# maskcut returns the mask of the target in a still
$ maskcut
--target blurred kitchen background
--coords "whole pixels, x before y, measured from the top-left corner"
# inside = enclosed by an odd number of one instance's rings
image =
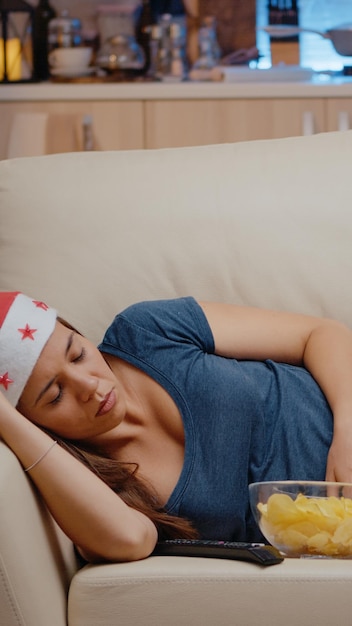
[[[269,36],[264,32],[256,31],[256,27],[268,25],[268,10],[269,0],[184,0],[151,0],[153,15],[165,13],[179,14],[187,6],[189,14],[188,18],[192,20],[195,13],[199,16],[214,15],[217,21],[218,37],[221,48],[227,52],[241,48],[250,49],[255,44],[259,50],[260,58],[257,66],[261,68],[271,67],[272,62]],[[346,23],[352,24],[352,0],[298,0],[299,18],[299,26],[306,28],[311,28],[322,31]],[[352,57],[344,57],[338,54],[329,40],[313,33],[302,33],[299,38],[300,58],[300,65],[317,70],[340,71],[344,66],[352,64]],[[63,11],[68,10],[70,16],[77,17],[82,20],[83,27],[88,34],[93,33],[97,26],[97,10],[100,5],[105,5],[104,0],[50,0],[50,3],[59,15]],[[290,4],[292,0],[273,0],[273,4],[284,6]],[[110,4],[128,3],[132,0],[112,0]],[[37,0],[28,0],[33,6],[37,6]]]

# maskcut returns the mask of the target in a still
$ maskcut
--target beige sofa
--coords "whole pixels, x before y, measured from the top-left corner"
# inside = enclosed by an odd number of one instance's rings
[[[198,298],[229,301],[331,316],[352,324],[352,132],[229,145],[153,151],[70,154],[9,160],[0,162],[0,290],[21,290],[49,302],[96,343],[117,310],[134,301],[191,294]],[[249,563],[178,557],[153,557],[135,563],[86,566],[78,570],[70,541],[55,527],[13,454],[0,443],[0,621],[3,626],[159,626],[274,626],[351,625],[352,561],[287,559],[281,564],[266,568]]]

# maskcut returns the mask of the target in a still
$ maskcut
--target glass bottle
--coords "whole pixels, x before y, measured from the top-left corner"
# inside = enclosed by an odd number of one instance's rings
[[[217,64],[217,60],[214,55],[212,38],[209,35],[209,29],[205,27],[201,27],[198,32],[199,54],[198,58],[194,64],[193,69],[211,69]]]
[[[34,11],[33,20],[33,59],[34,75],[36,80],[47,80],[49,76],[48,49],[48,25],[51,20],[56,17],[56,11],[50,4],[48,0],[39,0],[38,4]]]
[[[136,40],[143,50],[145,55],[145,63],[142,72],[143,74],[148,72],[150,65],[150,48],[149,44],[150,40],[150,33],[152,22],[152,14],[151,9],[150,0],[143,0],[141,6],[141,10],[139,19],[137,23],[136,30]]]
[[[160,80],[162,75],[160,60],[161,31],[161,28],[159,24],[153,24],[151,28],[150,35],[149,45],[150,55],[150,64],[148,72],[149,77],[155,80]]]
[[[159,22],[161,30],[161,36],[159,56],[161,72],[163,76],[170,75],[171,59],[171,42],[170,31],[172,22],[172,18],[171,14],[162,14],[159,19]]]
[[[218,64],[221,56],[221,51],[218,43],[216,31],[216,22],[214,17],[210,16],[204,18],[198,33],[198,37],[199,55],[193,66],[194,69],[210,70]]]
[[[170,73],[171,77],[175,80],[184,80],[186,76],[185,45],[185,33],[184,33],[180,23],[176,22],[171,24],[170,31],[171,54]]]

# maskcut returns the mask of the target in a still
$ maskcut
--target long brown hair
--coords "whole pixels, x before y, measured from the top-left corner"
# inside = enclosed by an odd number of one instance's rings
[[[135,463],[122,463],[99,452],[86,449],[81,442],[73,442],[61,438],[54,434],[55,438],[59,444],[87,467],[110,487],[128,505],[144,514],[152,520],[158,531],[159,539],[181,538],[192,539],[198,536],[197,531],[188,520],[168,514],[159,503],[158,496],[149,485],[135,475],[139,465]]]
[[[64,448],[87,467],[101,479],[128,505],[144,514],[152,520],[158,531],[159,539],[178,538],[192,539],[198,536],[197,531],[188,520],[167,513],[161,505],[157,495],[152,487],[136,475],[138,468],[138,463],[123,463],[106,455],[105,451],[93,450],[81,442],[76,442],[58,437],[56,433],[50,433],[58,442]],[[59,322],[75,332],[80,333],[65,320],[58,316]]]

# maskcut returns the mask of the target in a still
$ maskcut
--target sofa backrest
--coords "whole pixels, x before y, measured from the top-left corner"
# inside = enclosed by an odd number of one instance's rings
[[[200,299],[219,300],[331,316],[352,325],[352,234],[351,179],[352,131],[299,138],[168,150],[65,154],[0,161],[0,290],[19,290],[47,302],[96,343],[118,310],[137,300],[193,295]],[[55,529],[17,461],[4,445],[0,445],[0,610],[7,626],[64,626],[66,589],[75,566],[71,543]]]
[[[1,235],[0,258],[0,289],[18,289],[46,300],[93,340],[98,341],[117,310],[132,302],[144,299],[170,297],[192,293],[198,298],[214,299],[328,315],[351,322],[352,292],[349,287],[352,267],[351,246],[352,213],[350,195],[352,132],[322,134],[317,136],[168,150],[61,154],[0,162],[0,217]]]

